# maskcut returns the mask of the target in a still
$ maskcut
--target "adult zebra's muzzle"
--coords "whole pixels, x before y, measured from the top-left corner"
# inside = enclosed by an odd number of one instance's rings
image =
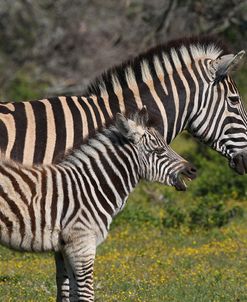
[[[185,163],[185,164],[176,174],[176,176],[174,180],[173,185],[178,191],[184,191],[187,189],[186,180],[190,181],[196,177],[196,169],[193,165],[189,163]]]
[[[247,150],[245,150],[235,154],[231,159],[229,163],[231,168],[233,168],[238,174],[242,175],[246,173],[247,173]]]

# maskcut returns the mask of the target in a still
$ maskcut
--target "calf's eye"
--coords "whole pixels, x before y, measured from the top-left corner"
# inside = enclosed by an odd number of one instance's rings
[[[162,147],[155,149],[155,153],[160,154],[165,154],[165,152],[164,148],[160,148]]]

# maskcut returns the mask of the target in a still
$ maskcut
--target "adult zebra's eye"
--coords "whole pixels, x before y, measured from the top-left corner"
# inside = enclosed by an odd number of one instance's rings
[[[239,96],[229,96],[228,98],[231,104],[233,105],[237,105],[240,101],[240,100]]]

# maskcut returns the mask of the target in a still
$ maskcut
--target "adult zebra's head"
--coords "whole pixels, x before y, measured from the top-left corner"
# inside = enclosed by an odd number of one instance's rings
[[[177,190],[184,191],[187,187],[184,180],[186,179],[191,180],[196,177],[196,169],[188,162],[170,148],[161,134],[152,127],[147,126],[149,118],[145,106],[141,111],[134,114],[130,118],[126,118],[123,114],[118,113],[116,117],[116,126],[123,136],[134,145],[137,155],[140,169],[139,176],[143,179],[154,182],[156,181],[170,186],[174,186]]]
[[[247,173],[247,114],[240,96],[235,84],[229,74],[231,70],[235,69],[245,52],[241,51],[235,55],[233,54],[220,55],[220,50],[215,48],[210,50],[216,54],[218,53],[217,57],[213,59],[206,58],[199,60],[198,64],[201,70],[201,85],[203,86],[201,102],[194,115],[192,114],[189,124],[189,130],[198,138],[228,158],[231,167],[240,174]]]

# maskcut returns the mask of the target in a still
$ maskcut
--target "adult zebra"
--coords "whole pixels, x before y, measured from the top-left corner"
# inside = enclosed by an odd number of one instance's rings
[[[64,97],[59,97],[30,102],[0,104],[0,148],[4,157],[28,164],[37,163],[50,163],[55,161],[69,149],[80,145],[82,138],[91,137],[95,130],[111,121],[117,112],[133,111],[146,105],[149,112],[156,117],[158,128],[164,135],[165,139],[169,143],[185,128],[195,136],[228,158],[232,167],[240,174],[247,172],[247,122],[246,113],[234,82],[229,75],[229,71],[235,67],[243,56],[244,50],[235,55],[230,54],[215,41],[211,39],[201,38],[193,38],[173,41],[165,45],[152,49],[134,59],[107,71],[87,89],[84,96]]]
[[[76,279],[76,294],[73,298],[77,301],[94,301],[93,280],[93,266],[96,248],[106,237],[113,218],[124,207],[129,194],[141,179],[160,182],[164,184],[175,186],[178,190],[186,190],[182,177],[195,178],[195,169],[169,147],[158,131],[146,125],[148,119],[147,112],[133,114],[132,118],[127,118],[119,113],[116,118],[116,125],[104,130],[78,149],[73,151],[65,160],[58,164],[28,167],[12,162],[0,161],[0,242],[15,249],[29,251],[61,251],[65,260],[67,273],[72,271]],[[58,286],[62,288],[63,297],[58,297],[58,300],[69,301],[71,297],[68,280],[61,274]]]

